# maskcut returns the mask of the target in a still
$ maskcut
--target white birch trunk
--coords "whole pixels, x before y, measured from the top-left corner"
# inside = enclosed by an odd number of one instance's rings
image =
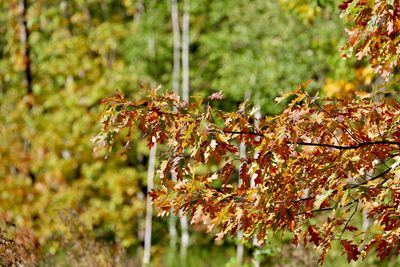
[[[136,6],[136,11],[134,15],[134,20],[135,22],[139,22],[141,18],[144,11],[144,5],[143,0],[141,0],[137,2],[135,6]]]
[[[238,243],[236,249],[236,257],[238,264],[240,264],[241,265],[243,261],[244,249],[242,242],[243,238],[243,232],[240,230],[239,230],[237,234],[237,241]],[[239,151],[239,155],[241,160],[245,159],[246,157],[246,146],[244,142],[241,142],[240,144]],[[241,164],[239,171],[238,180],[238,187],[240,187],[242,183],[242,180],[240,176],[240,170],[242,166]],[[240,229],[240,225],[239,224],[239,229]]]
[[[260,267],[260,262],[258,258],[260,254],[260,250],[258,244],[257,239],[255,236],[253,239],[253,246],[255,249],[255,251],[253,257],[253,266],[256,267]],[[256,110],[255,117],[255,125],[258,130],[259,127],[259,121],[261,117],[260,106],[259,104],[256,104],[257,112]],[[255,186],[255,178],[254,176],[251,180],[251,185],[250,183],[251,188],[254,188]],[[259,155],[259,151],[257,149],[254,153],[254,159],[257,159]],[[261,137],[257,136],[256,138],[257,142],[260,138]]]
[[[173,65],[172,82],[172,86],[174,94],[179,95],[180,91],[179,85],[180,67],[180,42],[181,38],[180,34],[179,17],[178,5],[177,0],[171,0],[171,16],[173,32]],[[170,216],[169,225],[170,245],[175,251],[177,238],[176,219],[173,209],[171,209]],[[172,171],[171,176],[173,181],[176,182],[176,176]],[[175,168],[175,164],[172,168],[174,170]]]
[[[184,6],[183,16],[182,23],[182,100],[189,102],[189,70],[190,72],[189,65],[189,34],[190,4],[189,0],[184,0],[183,4]],[[187,254],[189,243],[188,221],[186,216],[180,214],[181,231],[182,231],[180,252],[182,261],[185,262]]]
[[[370,225],[370,220],[368,218],[368,214],[367,210],[363,209],[363,213],[362,211],[363,216],[362,227],[362,231],[366,232],[368,229]]]
[[[190,5],[189,0],[184,0],[184,11],[182,23],[182,69],[183,67],[182,76],[182,98],[184,101],[188,101],[189,97],[189,44],[190,40],[189,39],[189,25],[190,13],[189,9]]]
[[[144,244],[144,248],[143,265],[147,265],[150,263],[151,255],[151,245],[152,223],[152,211],[153,211],[151,198],[147,195],[146,206],[145,231]],[[155,144],[150,150],[147,178],[147,192],[149,192],[153,189],[154,185],[155,164],[156,158],[156,149],[157,145]]]
[[[186,216],[181,213],[181,210],[180,213],[180,219],[182,235],[181,238],[181,248],[180,255],[184,265],[186,265],[185,262],[187,256],[187,252],[189,244],[189,230],[188,232],[189,226],[188,221]]]
[[[177,0],[171,0],[171,17],[172,21],[173,37],[173,69],[172,84],[173,92],[177,95],[179,95],[179,85],[180,63],[180,42],[181,38],[180,34],[179,17],[178,5]]]

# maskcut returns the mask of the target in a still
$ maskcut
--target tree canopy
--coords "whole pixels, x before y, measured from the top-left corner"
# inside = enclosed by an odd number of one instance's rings
[[[400,233],[399,206],[400,198],[399,161],[400,131],[398,126],[400,118],[399,105],[394,99],[386,98],[380,93],[357,92],[355,98],[350,100],[326,99],[307,92],[308,83],[304,83],[294,91],[277,99],[278,103],[286,98],[290,102],[282,114],[260,118],[254,117],[255,111],[246,102],[240,105],[237,111],[225,112],[214,107],[214,103],[222,98],[222,93],[215,93],[207,98],[193,97],[188,104],[172,94],[158,94],[156,90],[148,90],[142,98],[126,99],[121,93],[103,100],[106,108],[102,121],[104,130],[93,140],[101,145],[112,146],[115,136],[124,129],[129,134],[139,131],[146,136],[148,146],[153,147],[157,143],[164,145],[159,172],[161,186],[150,193],[162,216],[172,210],[181,210],[189,214],[192,222],[204,222],[211,229],[218,226],[217,238],[243,230],[245,239],[249,240],[254,237],[261,244],[266,240],[270,231],[277,233],[291,232],[293,243],[311,243],[321,249],[320,260],[322,264],[333,240],[339,240],[348,261],[364,258],[374,250],[381,260],[400,253],[399,239]],[[387,79],[395,70],[398,58],[398,17],[400,6],[394,1],[350,1],[340,4],[344,14],[354,22],[345,48],[360,58],[367,56],[375,70]],[[354,214],[365,211],[375,227],[366,232],[352,221]],[[246,145],[246,155],[240,155],[239,148],[241,143]],[[175,183],[171,179],[171,173],[179,179]],[[242,182],[237,184],[237,175]]]
[[[272,164],[259,166],[258,149],[285,147],[290,150],[310,152],[311,146],[285,143],[291,141],[301,142],[305,135],[282,137],[280,144],[266,144],[263,135],[274,135],[274,131],[261,126],[275,124],[282,128],[285,115],[307,110],[312,118],[320,105],[337,106],[335,100],[323,101],[324,96],[343,98],[350,103],[355,91],[359,100],[381,104],[379,96],[361,93],[357,90],[374,91],[383,80],[374,71],[396,73],[394,50],[398,29],[396,1],[366,1],[310,0],[249,1],[235,0],[123,0],[0,0],[0,206],[0,265],[24,264],[81,266],[109,264],[113,266],[121,264],[119,250],[137,265],[142,257],[146,233],[145,218],[153,218],[151,245],[146,251],[151,254],[151,266],[232,266],[241,262],[235,259],[235,247],[244,247],[243,266],[258,259],[261,264],[310,265],[316,262],[314,249],[290,246],[288,239],[292,234],[287,220],[267,227],[278,232],[261,247],[251,243],[240,245],[239,239],[228,235],[224,239],[213,241],[214,234],[234,233],[239,221],[251,222],[250,195],[258,198],[268,179],[265,175],[270,169],[284,166],[277,151],[270,155]],[[190,228],[189,256],[185,261],[177,256],[177,240],[185,235],[172,219],[158,218],[146,206],[150,181],[146,173],[152,158],[146,145],[151,136],[164,143],[158,146],[159,166],[165,173],[164,177],[156,176],[153,196],[157,203],[166,203],[160,211],[167,212],[169,207],[181,208],[189,213],[197,212]],[[185,38],[185,60],[190,66],[182,77],[189,78],[190,92],[195,95],[186,103],[167,93],[172,84],[181,84],[178,75],[174,75],[176,44],[174,32],[189,28]],[[305,187],[302,198],[317,196],[321,203],[311,199],[288,207],[305,213],[307,202],[314,209],[335,207],[340,193],[319,188],[306,179],[310,187]],[[222,219],[212,222],[200,211],[207,208],[191,193],[184,197],[185,188],[200,188],[201,185],[215,196],[227,196],[221,201],[209,200],[216,205],[212,215]],[[102,106],[98,103],[118,90],[123,92],[105,102],[108,127],[96,139],[110,146],[108,150],[92,151],[91,138],[99,132]],[[361,222],[371,222],[368,231],[382,231],[365,216],[369,208],[364,208],[364,199],[357,193],[358,207],[349,225],[360,227]],[[296,223],[308,222],[324,238],[322,224],[332,210],[313,214],[312,219],[306,214],[296,216]],[[381,182],[394,173],[386,173],[384,163],[379,163],[363,174],[364,179],[384,173],[376,182]],[[250,102],[261,109],[261,114],[280,114],[288,103],[300,97],[305,97],[279,117],[260,117],[251,107]],[[169,170],[181,171],[179,182],[183,181],[182,193],[169,182]],[[311,83],[276,103],[273,98],[312,78]],[[335,242],[325,261],[346,261],[345,257],[337,259],[342,248]],[[233,128],[248,127],[249,133],[224,133],[225,123],[230,118],[237,120],[228,122]],[[300,192],[303,185],[296,182],[293,188],[283,188],[277,196],[281,202],[284,192]],[[355,209],[354,204],[338,209],[347,221]],[[308,123],[307,114],[296,115],[302,128]],[[156,93],[139,86],[141,83],[153,88],[157,84],[164,84]],[[389,89],[399,88],[392,74],[383,76],[391,81]],[[346,42],[346,27],[352,35],[342,53],[337,52]],[[268,233],[267,229],[251,231],[245,232],[247,240],[258,231]],[[326,153],[338,153],[333,148],[315,147]],[[329,129],[341,138],[333,120]],[[397,161],[395,154],[392,159],[383,162],[389,166]],[[352,194],[367,185],[343,191]],[[374,264],[379,260],[369,256],[367,264]],[[209,222],[211,233],[207,235],[204,221]],[[302,240],[310,238],[302,227]],[[253,193],[243,193],[249,183]],[[235,111],[246,97],[249,102]],[[357,144],[351,140],[341,141],[346,145]],[[341,239],[351,240],[346,230]],[[159,129],[153,128],[150,122],[160,123]],[[315,127],[325,131],[323,121]],[[400,256],[387,261],[400,263]],[[345,225],[336,226],[336,236]],[[204,253],[214,260],[204,262]],[[388,98],[385,105],[391,108],[393,103]],[[298,182],[302,174],[296,174],[293,180]],[[377,16],[390,16],[377,22]],[[311,101],[319,91],[322,97]],[[355,54],[365,59],[357,62]],[[121,118],[139,121],[122,122]],[[207,133],[207,127],[212,127],[214,132]],[[236,218],[233,222],[225,221],[229,217]],[[176,17],[171,9],[176,4]],[[317,113],[325,121],[328,116]],[[237,186],[238,175],[243,183]],[[272,172],[276,180],[281,175]],[[221,209],[232,202],[231,208]],[[396,149],[392,143],[387,149]]]

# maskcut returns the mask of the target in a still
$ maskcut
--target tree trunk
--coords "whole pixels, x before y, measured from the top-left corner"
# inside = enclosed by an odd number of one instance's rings
[[[260,267],[260,262],[258,258],[259,258],[260,253],[260,249],[258,245],[257,239],[255,236],[253,239],[253,247],[255,248],[253,258],[253,266],[256,267]],[[259,121],[261,118],[260,106],[258,102],[256,105],[255,104],[257,110],[255,114],[255,125],[258,130],[259,127]],[[255,186],[255,178],[252,178],[251,181],[251,185],[250,183],[251,188],[254,188]],[[257,149],[254,153],[254,157],[255,159],[258,158],[259,154],[258,155],[259,151]],[[260,139],[259,135],[258,137],[257,135],[256,140],[259,141]]]
[[[182,66],[183,70],[182,75],[182,98],[184,101],[188,101],[189,97],[189,41],[190,43],[189,36],[189,25],[190,13],[189,9],[190,5],[189,0],[184,0],[184,11],[182,23]]]
[[[238,243],[236,249],[236,257],[238,264],[242,265],[244,252],[244,248],[242,243],[243,237],[243,232],[239,230],[237,234],[237,241]],[[239,155],[241,160],[244,160],[246,157],[246,146],[244,142],[241,142],[240,144],[239,151]],[[242,180],[240,176],[240,170],[242,166],[242,163],[239,170],[238,181],[238,187],[240,187],[242,183]]]
[[[33,105],[32,76],[31,69],[30,41],[29,36],[30,38],[27,20],[28,4],[28,0],[20,0],[19,5],[19,16],[20,38],[22,58],[23,62],[24,76],[24,85],[26,89],[26,104],[29,113],[31,112]],[[27,158],[30,158],[31,142],[25,138],[21,141],[23,142],[24,152]],[[36,176],[29,167],[27,175],[28,174],[33,185],[36,181]]]
[[[179,16],[178,5],[177,0],[171,0],[171,15],[173,34],[173,65],[172,82],[172,86],[174,94],[179,95],[180,93],[179,83],[180,83],[179,79],[180,73],[180,43],[181,39],[180,35]],[[176,217],[172,208],[170,214],[169,226],[170,244],[171,247],[175,252],[176,248],[177,235],[176,222]],[[176,176],[172,171],[171,173],[172,181],[176,182]],[[173,171],[175,168],[175,163],[172,169]]]
[[[145,231],[144,246],[144,251],[143,264],[146,265],[150,263],[151,253],[151,242],[152,220],[152,211],[153,211],[151,199],[149,196],[147,196],[146,205]],[[155,164],[156,158],[156,143],[151,149],[150,151],[148,168],[147,179],[147,192],[149,192],[153,189],[154,185]]]
[[[173,92],[177,95],[179,95],[179,85],[180,63],[180,42],[181,38],[180,33],[179,18],[178,5],[177,0],[171,0],[171,14],[173,33],[173,50],[173,69],[172,84]]]
[[[237,241],[239,242],[241,242],[237,244],[236,251],[236,255],[237,263],[240,265],[242,265],[244,252],[244,248],[242,243],[243,237],[243,232],[241,231],[240,230],[237,234]]]
[[[134,15],[134,20],[135,22],[139,22],[143,13],[144,13],[144,5],[143,0],[141,0],[136,3],[136,11]]]
[[[180,212],[180,219],[182,235],[181,238],[181,249],[180,254],[181,252],[181,258],[184,265],[186,265],[187,249],[188,251],[189,241],[189,230],[188,232],[189,227],[187,217]]]
[[[184,0],[183,4],[184,6],[184,10],[182,22],[182,78],[182,99],[185,101],[189,101],[189,70],[190,72],[189,65],[189,34],[190,4],[189,0]],[[184,263],[186,262],[186,257],[189,243],[188,222],[186,216],[180,215],[180,219],[182,235],[181,240],[181,258]]]
[[[32,107],[32,82],[31,63],[30,50],[29,35],[29,31],[27,25],[27,16],[28,4],[28,0],[20,0],[19,6],[20,16],[20,39],[22,51],[24,68],[24,81],[26,89],[26,92],[29,98],[28,101],[28,106],[30,110]]]

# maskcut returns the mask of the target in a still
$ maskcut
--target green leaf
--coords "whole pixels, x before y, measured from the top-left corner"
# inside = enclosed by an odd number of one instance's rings
[[[314,209],[319,209],[321,205],[334,191],[333,189],[328,189],[330,190],[324,190],[323,189],[322,194],[321,194],[316,197],[316,201],[314,203]]]

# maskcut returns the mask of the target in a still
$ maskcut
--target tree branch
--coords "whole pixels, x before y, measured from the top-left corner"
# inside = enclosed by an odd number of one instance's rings
[[[343,150],[357,149],[365,146],[382,145],[395,145],[400,146],[400,142],[391,141],[385,140],[381,140],[379,141],[374,141],[359,143],[355,145],[344,146],[328,144],[318,143],[298,142],[296,143],[288,142],[288,144],[294,144],[308,146],[325,147]]]
[[[350,184],[344,187],[344,190],[348,190],[353,189],[366,184],[371,181],[375,180],[382,177],[386,174],[390,172],[392,169],[390,168],[377,175],[368,180],[365,181],[357,184]],[[291,202],[298,202],[310,200],[315,198],[317,196],[311,196],[309,197],[292,200]],[[337,190],[336,189],[333,193],[337,192]]]
[[[393,168],[388,168],[388,169],[377,175],[368,180],[365,181],[357,184],[350,184],[344,187],[344,191],[345,190],[353,189],[366,184],[371,181],[378,179],[382,177],[386,174],[390,172],[392,169]]]
[[[308,146],[323,147],[333,148],[335,149],[344,150],[357,149],[365,146],[382,145],[395,145],[400,146],[400,142],[384,140],[380,140],[378,141],[372,141],[360,143],[353,145],[344,146],[338,145],[320,143],[304,142],[287,142],[287,144],[300,145]],[[229,134],[241,134],[252,135],[256,136],[265,137],[265,135],[261,133],[255,132],[233,131],[224,131],[212,130],[212,131]]]
[[[329,211],[335,209],[336,207],[326,207],[328,208],[324,208],[308,211],[306,211],[295,214],[296,216],[299,215],[305,214],[308,213],[314,213],[318,212]],[[354,204],[355,203],[359,201],[358,199],[355,200],[343,206],[338,207],[336,208],[342,208],[347,207]]]
[[[359,200],[355,200],[356,206],[353,212],[350,216],[348,220],[347,220],[345,225],[342,231],[340,237],[339,235],[339,240],[341,239],[345,231],[348,226],[348,225],[353,217],[357,211],[358,207],[358,204]]]
[[[226,130],[222,131],[222,133],[233,134],[241,134],[252,135],[256,136],[265,137],[265,135],[261,133],[254,132],[250,132],[236,131],[224,131]]]

